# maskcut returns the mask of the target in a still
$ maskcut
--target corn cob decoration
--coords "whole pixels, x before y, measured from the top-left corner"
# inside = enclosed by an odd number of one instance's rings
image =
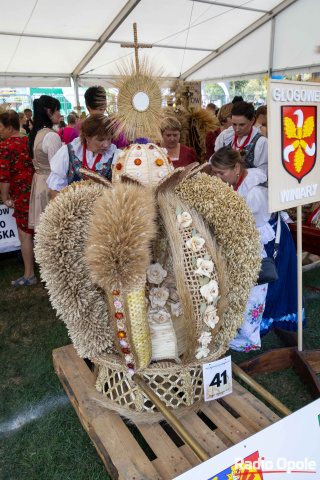
[[[138,358],[138,367],[143,367],[148,365],[151,359],[152,351],[149,327],[146,310],[145,297],[145,287],[141,286],[138,290],[128,293],[127,298],[129,313],[129,319],[133,344]]]

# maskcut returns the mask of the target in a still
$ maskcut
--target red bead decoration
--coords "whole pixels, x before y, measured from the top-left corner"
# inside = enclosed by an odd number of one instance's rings
[[[153,145],[149,145],[149,149],[154,149],[154,146]]]
[[[122,353],[126,354],[130,354],[130,350],[127,348],[122,348]]]
[[[138,151],[139,150],[142,148],[139,146],[136,147]]]
[[[169,156],[167,157],[169,164],[173,162],[172,161],[170,157]]]
[[[163,164],[163,160],[159,158],[157,160],[156,158],[156,163],[158,166],[162,166]]]
[[[113,292],[113,295],[117,296],[121,293],[120,292],[119,290],[113,290],[112,294]]]
[[[119,331],[117,334],[119,338],[125,338],[126,337],[126,333],[123,331]]]
[[[121,170],[122,166],[121,163],[117,163],[116,165],[116,169],[119,170]]]
[[[123,314],[120,312],[118,312],[115,314],[115,318],[119,320],[121,320],[123,318]]]
[[[141,165],[141,159],[138,158],[134,160],[135,165],[139,165],[137,166]]]
[[[131,369],[134,369],[134,365],[132,363],[128,363],[130,364],[127,364],[127,367]]]

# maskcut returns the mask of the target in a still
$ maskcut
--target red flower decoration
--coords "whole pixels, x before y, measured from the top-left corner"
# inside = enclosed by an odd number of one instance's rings
[[[164,162],[163,161],[162,159],[158,158],[156,159],[156,163],[158,166],[162,166]]]
[[[117,312],[115,315],[115,317],[118,321],[119,320],[123,319],[123,314],[121,312]]]
[[[113,290],[112,294],[113,292],[113,296],[114,294],[116,296],[120,294],[121,293],[117,290]]]
[[[119,331],[117,334],[119,338],[125,338],[126,337],[126,333],[123,331]]]
[[[130,350],[127,348],[122,348],[122,353],[126,354],[130,354]]]
[[[134,160],[135,165],[139,165],[137,166],[141,165],[141,159],[137,158]]]
[[[116,169],[119,170],[121,170],[122,166],[121,163],[117,163],[116,165]]]

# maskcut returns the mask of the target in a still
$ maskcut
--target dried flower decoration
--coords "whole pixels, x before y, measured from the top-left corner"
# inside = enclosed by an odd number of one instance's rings
[[[212,329],[213,329],[218,322],[219,320],[219,318],[217,314],[217,310],[213,305],[209,305],[206,309],[203,316],[203,320],[206,325]]]
[[[169,292],[168,289],[164,288],[152,288],[150,292],[149,298],[151,303],[152,308],[160,307],[164,307],[169,296]]]
[[[169,322],[171,318],[170,314],[164,310],[159,310],[157,313],[151,316],[151,320],[155,322],[160,324]]]
[[[200,290],[201,295],[205,298],[208,303],[212,303],[218,296],[219,291],[218,290],[218,285],[216,281],[212,279],[209,283],[201,287]]]
[[[179,224],[179,228],[184,228],[189,227],[192,223],[192,219],[191,215],[187,212],[183,212],[182,214],[178,214],[177,217],[178,222]]]
[[[136,144],[144,144],[153,143],[148,138],[142,137],[138,137],[140,138],[136,138],[133,143]]]
[[[213,271],[214,266],[213,261],[202,258],[198,258],[197,261],[197,267],[198,267],[195,273],[199,275],[203,275],[209,278],[210,278],[210,275]]]
[[[204,331],[201,335],[199,339],[197,340],[203,347],[207,347],[211,341],[212,340],[212,336],[210,332]]]
[[[199,352],[195,355],[198,360],[199,360],[208,356],[210,352],[209,348],[201,347],[197,349],[197,352]]]
[[[195,236],[186,242],[187,247],[192,251],[195,252],[201,250],[205,243],[205,241],[203,238],[196,236]]]
[[[147,270],[147,277],[149,282],[155,284],[159,284],[163,281],[166,276],[167,278],[167,271],[163,269],[161,265],[158,263],[151,265]]]
[[[173,315],[177,317],[178,317],[183,314],[181,303],[179,302],[177,303],[172,303],[170,304],[172,316]]]

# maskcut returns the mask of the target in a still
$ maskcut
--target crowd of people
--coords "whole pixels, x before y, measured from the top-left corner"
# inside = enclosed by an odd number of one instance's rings
[[[121,151],[129,142],[124,134],[114,138],[118,125],[105,115],[106,105],[106,96],[104,87],[89,87],[84,96],[89,115],[81,121],[75,111],[68,115],[66,124],[60,114],[61,105],[57,99],[44,94],[33,102],[33,112],[29,109],[19,114],[11,110],[0,114],[0,184],[2,201],[7,207],[14,208],[24,264],[24,275],[11,283],[15,287],[34,284],[38,281],[34,272],[33,235],[39,223],[41,214],[52,199],[65,187],[72,183],[86,178],[84,170],[90,170],[112,180],[112,167]],[[271,215],[268,211],[268,163],[267,106],[261,106],[255,111],[253,105],[244,101],[241,97],[235,97],[233,101],[218,109],[213,103],[206,107],[219,120],[219,127],[206,135],[206,159],[211,167],[209,174],[216,176],[243,196],[256,221],[261,241],[261,258],[272,257],[273,253],[277,223],[281,224],[281,240],[276,262],[280,279],[270,284],[257,285],[253,287],[247,307],[244,324],[230,346],[234,349],[248,352],[260,348],[261,337],[277,326],[291,331],[297,329],[297,275],[295,247],[287,224],[288,218],[287,214]],[[167,115],[161,122],[161,139],[160,146],[166,149],[175,168],[184,167],[198,161],[195,149],[180,143],[181,124],[174,115]]]

